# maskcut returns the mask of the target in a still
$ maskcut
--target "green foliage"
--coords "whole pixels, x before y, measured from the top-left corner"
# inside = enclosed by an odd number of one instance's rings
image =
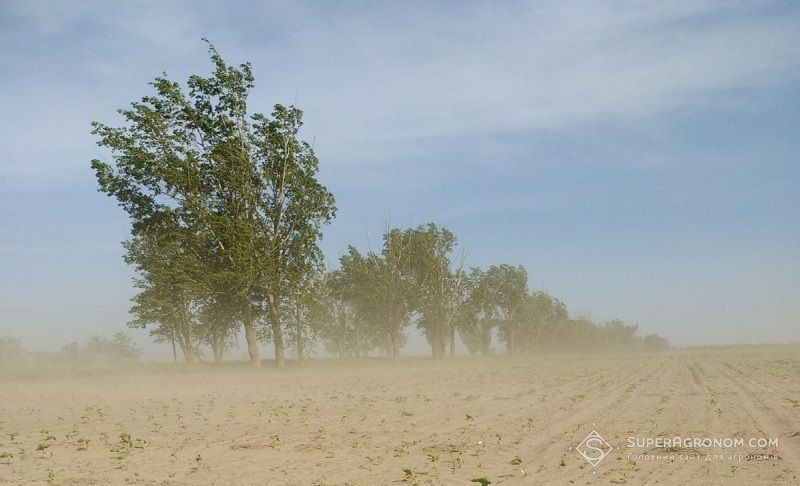
[[[471,479],[471,482],[481,484],[481,486],[487,486],[493,483],[492,482],[489,478],[485,477],[479,477]]]
[[[425,334],[435,359],[454,352],[457,332],[472,353],[491,354],[494,334],[511,355],[555,349],[667,349],[668,343],[658,336],[636,337],[637,328],[615,320],[603,326],[569,317],[562,302],[543,292],[529,292],[527,271],[523,267],[504,264],[464,271],[464,257],[454,259],[458,239],[447,229],[431,223],[413,228],[386,228],[380,252],[361,252],[352,246],[339,260],[339,269],[326,274],[319,244],[322,228],[336,216],[334,196],[317,180],[319,162],[311,145],[300,138],[303,113],[298,107],[276,104],[269,115],[250,112],[247,99],[256,82],[249,62],[231,67],[209,43],[212,72],[207,76],[191,75],[183,85],[161,75],[150,84],[153,92],[120,111],[122,125],[92,124],[100,146],[110,151],[110,161],[92,160],[100,191],[116,199],[131,219],[131,238],[124,243],[126,260],[136,271],[131,327],[148,327],[156,341],[169,342],[190,362],[201,358],[200,346],[209,345],[218,361],[239,331],[243,330],[252,364],[260,364],[257,340],[273,342],[277,364],[282,367],[287,343],[302,360],[319,338],[338,356],[365,356],[377,348],[396,358],[404,344],[406,328],[413,323]],[[0,364],[14,347],[0,342]],[[63,349],[64,354],[77,353],[77,345]],[[96,342],[92,346],[102,348],[108,343]]]
[[[119,112],[126,122],[121,128],[93,123],[99,145],[111,150],[112,162],[92,161],[101,191],[115,198],[131,218],[131,238],[126,244],[126,259],[138,272],[133,326],[158,325],[157,337],[179,343],[188,361],[196,359],[198,343],[203,340],[219,349],[238,322],[243,325],[251,359],[257,365],[256,323],[268,324],[280,365],[284,354],[282,313],[287,295],[299,290],[310,274],[320,270],[322,256],[318,246],[322,226],[335,216],[334,196],[315,179],[319,163],[310,145],[297,138],[302,124],[302,110],[277,104],[270,115],[248,113],[247,97],[255,82],[250,64],[229,67],[211,44],[209,48],[214,71],[209,77],[190,76],[185,88],[163,75],[151,83],[155,92]]]

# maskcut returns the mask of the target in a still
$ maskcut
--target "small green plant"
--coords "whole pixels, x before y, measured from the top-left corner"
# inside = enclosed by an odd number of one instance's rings
[[[492,482],[491,480],[485,476],[482,477],[480,477],[471,479],[471,482],[481,484],[481,486],[487,486],[493,483]]]
[[[452,448],[450,452],[452,459],[452,468],[454,472],[457,468],[462,468],[462,457],[463,453],[460,449],[456,448]]]
[[[274,450],[278,450],[280,447],[281,440],[279,436],[280,435],[274,434],[269,436],[272,441],[268,446]]]
[[[429,461],[432,463],[435,475],[438,477],[439,473],[439,462],[440,456],[435,454],[428,454],[427,456]]]
[[[88,444],[89,446],[90,439],[83,437],[82,437],[77,440],[78,448],[77,450],[82,451],[84,451],[88,449]]]
[[[626,473],[622,471],[620,478],[614,480],[609,481],[614,484],[625,484],[627,483],[629,479]]]
[[[731,475],[734,479],[735,478],[738,467],[737,465],[731,465],[730,468]]]
[[[400,445],[394,449],[394,457],[402,457],[408,455],[409,455],[409,447],[411,444],[405,441],[403,441]]]
[[[521,458],[518,456],[516,456],[508,462],[509,464],[517,467],[520,473],[524,476],[526,476],[526,473],[523,466],[523,462]]]
[[[372,472],[372,466],[382,465],[383,460],[381,457],[377,457],[365,456],[369,464],[369,465],[365,468]]]
[[[412,467],[408,467],[401,469],[404,474],[403,482],[413,484],[419,484],[419,480],[418,480],[416,471]]]

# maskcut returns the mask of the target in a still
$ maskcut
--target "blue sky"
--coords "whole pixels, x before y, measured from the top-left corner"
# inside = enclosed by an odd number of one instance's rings
[[[337,196],[339,211],[322,244],[331,263],[350,245],[377,246],[385,220],[400,226],[434,221],[453,229],[468,252],[468,264],[521,263],[529,269],[531,287],[548,291],[565,301],[571,311],[600,320],[620,318],[681,345],[800,341],[800,65],[800,6],[792,2],[533,2],[529,3],[373,2],[129,2],[117,8],[105,2],[9,2],[0,7],[0,306],[0,335],[19,335],[29,347],[48,349],[95,334],[108,335],[123,327],[132,290],[119,243],[127,237],[127,220],[113,201],[98,193],[88,161],[104,155],[90,134],[90,121],[119,122],[115,110],[148,93],[147,83],[164,70],[175,80],[211,70],[202,36],[210,38],[229,62],[252,61],[257,80],[250,108],[267,113],[274,103],[297,103],[306,111],[305,139],[312,140],[321,162],[321,178]]]

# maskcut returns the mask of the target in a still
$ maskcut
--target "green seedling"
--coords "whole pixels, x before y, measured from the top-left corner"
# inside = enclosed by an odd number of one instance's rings
[[[402,471],[404,474],[403,482],[413,484],[419,484],[416,471],[412,468],[403,468]]]
[[[279,436],[280,435],[275,434],[274,435],[270,435],[269,437],[272,441],[268,446],[273,449],[278,450],[280,447],[281,440]]]
[[[403,441],[400,446],[394,449],[394,457],[400,457],[405,456],[409,454],[409,445],[411,445],[407,442]]]
[[[478,483],[482,486],[487,486],[493,483],[492,482],[489,478],[485,477],[474,478],[470,481],[474,483]]]
[[[438,478],[439,470],[439,462],[440,456],[435,454],[428,454],[427,456],[429,461],[432,463],[434,471]]]
[[[77,440],[78,448],[77,450],[82,451],[84,451],[88,449],[88,444],[89,446],[90,439],[82,437]]]
[[[526,476],[526,473],[523,466],[523,462],[519,456],[515,456],[513,459],[508,462],[509,464],[517,467],[520,473],[524,476]]]
[[[454,472],[458,468],[462,468],[462,457],[463,453],[460,449],[452,448],[450,452],[452,459],[452,467]]]
[[[618,484],[625,484],[627,483],[629,479],[626,473],[624,472],[623,472],[620,477],[620,478],[615,480],[611,480],[611,483]]]

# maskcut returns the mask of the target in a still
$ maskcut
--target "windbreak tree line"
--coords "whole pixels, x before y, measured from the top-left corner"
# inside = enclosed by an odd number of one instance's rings
[[[184,87],[162,74],[151,83],[154,92],[119,112],[126,123],[118,127],[93,123],[99,146],[109,149],[112,161],[91,161],[101,191],[115,198],[131,219],[131,237],[124,243],[125,259],[137,272],[130,326],[149,328],[156,341],[168,342],[190,362],[200,359],[200,347],[209,347],[219,362],[240,331],[244,334],[251,363],[260,364],[258,342],[272,342],[277,365],[284,366],[287,347],[301,360],[321,341],[334,355],[362,357],[378,349],[395,358],[406,341],[406,329],[413,324],[428,338],[434,359],[454,354],[457,334],[472,353],[491,354],[494,334],[512,355],[548,348],[601,343],[622,347],[646,342],[655,349],[666,345],[657,338],[636,339],[636,327],[615,323],[602,326],[569,318],[562,303],[542,292],[529,293],[525,269],[504,264],[485,269],[464,269],[464,258],[453,259],[457,241],[449,230],[430,224],[408,229],[387,228],[380,252],[361,252],[352,246],[340,259],[338,269],[326,272],[319,244],[322,229],[336,214],[334,197],[317,179],[319,163],[311,145],[299,138],[303,112],[295,106],[275,105],[270,115],[249,111],[248,96],[255,83],[250,63],[230,67],[209,43],[213,72],[209,77],[190,76]]]

